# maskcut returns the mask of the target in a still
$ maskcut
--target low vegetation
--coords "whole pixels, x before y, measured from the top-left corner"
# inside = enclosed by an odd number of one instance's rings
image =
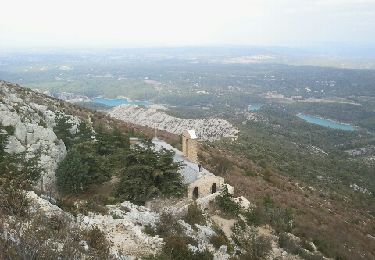
[[[205,225],[206,221],[199,207],[194,203],[188,206],[188,211],[181,216],[176,216],[175,214],[164,212],[162,213],[159,221],[154,228],[150,227],[146,228],[145,232],[151,235],[158,235],[163,238],[165,243],[160,253],[155,256],[147,258],[150,259],[171,260],[178,259],[183,260],[187,259],[192,260],[209,260],[213,259],[213,255],[208,250],[198,251],[192,251],[189,245],[198,246],[197,239],[186,235],[184,229],[179,220],[183,220],[194,228],[195,224]]]
[[[231,217],[237,217],[240,212],[241,208],[240,207],[233,199],[233,195],[229,193],[227,187],[225,187],[221,194],[222,195],[217,196],[216,201],[215,201],[217,205],[224,215]]]
[[[284,209],[276,205],[270,197],[269,195],[263,199],[263,203],[258,205],[255,209],[248,210],[243,214],[248,224],[254,226],[270,225],[274,228],[276,232],[291,232],[293,228],[294,221],[293,216],[291,209]]]
[[[212,260],[214,255],[207,250],[200,252],[201,251],[194,252],[188,249],[188,245],[191,240],[192,239],[182,236],[175,235],[177,236],[170,236],[165,239],[165,244],[160,255],[157,256],[153,259],[179,260],[183,260],[187,259],[192,260]]]
[[[219,227],[215,226],[214,227],[215,234],[210,238],[210,243],[217,249],[218,249],[222,246],[226,246],[228,254],[229,253],[233,253],[234,247],[232,243],[222,230]]]
[[[234,233],[233,240],[244,249],[240,252],[239,259],[250,260],[256,260],[267,259],[271,252],[272,247],[270,239],[265,236],[259,234],[256,230],[252,229],[248,230],[242,228],[238,225],[234,227]]]
[[[188,208],[186,216],[184,217],[184,221],[189,224],[193,226],[196,224],[203,225],[207,224],[206,223],[206,219],[200,207],[201,206],[198,206],[196,202],[192,203],[193,204],[188,205]]]

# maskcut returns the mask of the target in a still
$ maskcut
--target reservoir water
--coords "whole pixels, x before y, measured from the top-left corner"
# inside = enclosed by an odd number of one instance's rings
[[[259,110],[263,105],[264,104],[255,103],[253,104],[248,105],[248,111],[250,111],[254,112]]]
[[[343,130],[350,131],[355,131],[356,129],[355,127],[349,124],[341,123],[333,120],[321,118],[316,116],[309,115],[301,113],[300,113],[296,115],[307,122],[330,128]]]
[[[148,106],[148,102],[146,101],[131,101],[125,98],[110,99],[108,98],[94,98],[93,101],[97,103],[104,104],[104,105],[112,107],[126,104],[127,105],[133,105]]]

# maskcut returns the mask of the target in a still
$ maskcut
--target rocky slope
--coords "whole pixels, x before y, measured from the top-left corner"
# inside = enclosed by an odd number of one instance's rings
[[[163,112],[145,108],[133,106],[122,105],[114,108],[108,113],[110,116],[121,120],[139,125],[148,126],[148,127],[166,131],[175,134],[180,134],[184,131],[190,129],[195,129],[199,139],[209,141],[214,141],[224,137],[229,137],[233,138],[237,135],[238,131],[234,126],[224,119],[213,118],[207,119],[182,119],[173,117]]]
[[[56,113],[64,114],[64,112],[58,110],[59,102],[36,94],[28,90],[19,88],[6,82],[0,81],[0,126],[5,127],[11,127],[15,130],[9,136],[6,150],[8,153],[15,154],[25,152],[28,159],[36,157],[42,170],[42,185],[41,189],[48,190],[54,187],[55,178],[54,173],[58,164],[64,157],[66,153],[66,147],[62,140],[58,139],[53,129],[55,125]],[[70,116],[71,120],[74,125],[71,130],[73,134],[76,132],[80,121],[76,116]]]
[[[33,258],[38,253],[40,257],[68,259],[135,259],[159,254],[168,242],[162,236],[165,227],[172,228],[169,232],[177,239],[182,238],[189,251],[195,254],[209,255],[208,259],[225,259],[238,258],[239,253],[246,254],[255,244],[241,244],[236,236],[240,234],[242,239],[261,242],[269,241],[270,248],[264,259],[302,259],[295,252],[281,248],[278,234],[270,227],[253,227],[245,223],[246,217],[240,215],[223,218],[219,209],[214,206],[220,193],[212,194],[196,201],[200,213],[192,216],[205,218],[202,223],[188,223],[189,207],[194,206],[193,202],[185,198],[172,201],[161,199],[159,206],[157,201],[151,202],[149,207],[139,206],[126,201],[112,205],[105,205],[101,211],[91,209],[82,212],[75,210],[88,203],[88,199],[71,196],[72,203],[67,205],[50,197],[51,195],[58,199],[59,194],[55,188],[55,172],[58,165],[64,158],[67,152],[66,146],[61,138],[59,138],[55,128],[60,117],[67,118],[70,127],[69,131],[72,136],[79,134],[80,125],[84,122],[91,122],[91,118],[98,115],[60,101],[0,80],[0,134],[7,134],[7,144],[4,151],[9,154],[25,154],[25,159],[35,159],[41,171],[41,179],[31,191],[22,191],[28,202],[27,217],[6,214],[0,204],[0,258],[6,257],[9,249],[18,256],[27,259]],[[120,107],[113,111],[120,111],[124,109],[130,113],[139,112],[137,116],[132,116],[145,124],[150,113],[156,121],[160,121],[159,127],[177,133],[188,127],[199,129],[200,139],[213,140],[225,136],[232,136],[237,132],[228,122],[217,119],[192,121],[173,118],[159,112],[154,112],[132,107]],[[324,259],[312,244],[311,250],[302,249],[300,240],[291,234],[287,234],[285,240],[304,255],[315,259]],[[104,249],[105,256],[98,254],[98,243],[108,243],[108,255]],[[106,124],[115,123],[108,118],[99,116]],[[6,195],[6,189],[0,185],[0,195]],[[91,126],[92,139],[95,139],[95,132]],[[103,240],[97,241],[100,234],[103,234]],[[240,210],[244,215],[248,210],[244,208]],[[241,208],[241,202],[232,201]],[[0,184],[2,177],[0,172]]]

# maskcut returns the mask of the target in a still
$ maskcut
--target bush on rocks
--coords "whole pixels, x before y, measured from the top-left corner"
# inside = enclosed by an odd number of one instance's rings
[[[201,209],[197,204],[195,201],[193,204],[188,205],[188,210],[184,218],[184,221],[189,224],[193,226],[196,224],[203,225],[207,224],[206,223],[206,220]]]
[[[240,211],[240,207],[233,199],[233,195],[229,193],[227,187],[225,187],[220,196],[217,196],[216,201],[217,204],[220,209],[223,213],[232,217],[237,217]]]

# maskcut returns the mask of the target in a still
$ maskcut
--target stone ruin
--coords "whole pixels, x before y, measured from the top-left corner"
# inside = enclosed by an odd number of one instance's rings
[[[190,168],[194,169],[194,178],[189,178],[191,181],[188,182],[188,199],[196,199],[210,195],[222,190],[225,185],[230,186],[224,183],[224,178],[215,175],[202,168],[198,160],[198,145],[197,136],[194,130],[185,130],[182,135],[182,151],[185,158],[195,164]],[[231,186],[228,190],[233,193],[233,189]]]
[[[198,149],[197,136],[195,132],[195,130],[187,130],[183,132],[182,137],[182,151],[185,157],[189,159],[191,161],[197,163],[198,161]]]
[[[197,199],[203,197],[205,197],[211,194],[214,194],[219,191],[223,189],[224,185],[225,185],[224,178],[218,176],[212,175],[205,175],[199,178],[188,186],[188,198],[191,199]]]

